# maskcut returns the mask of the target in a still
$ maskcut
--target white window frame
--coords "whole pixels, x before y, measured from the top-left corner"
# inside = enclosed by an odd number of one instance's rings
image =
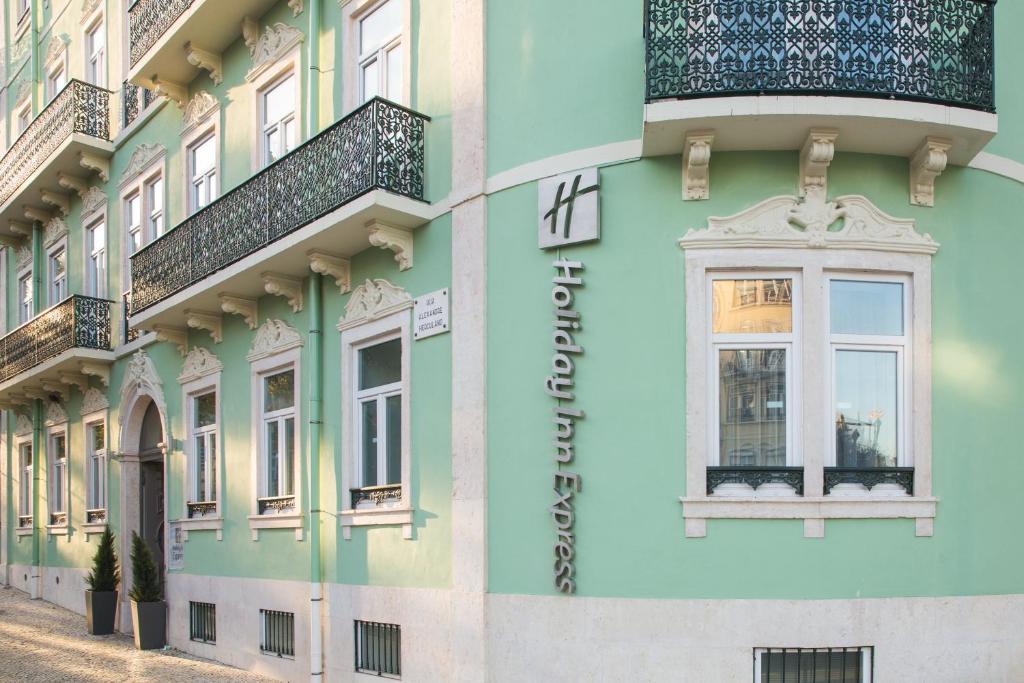
[[[64,300],[69,294],[69,277],[70,263],[67,238],[64,237],[50,245],[46,251],[46,275],[47,281],[46,285],[47,307],[52,307]],[[62,280],[58,281],[55,277],[54,261],[56,256],[63,252],[65,266]]]
[[[45,100],[46,104],[52,101],[60,94],[70,81],[69,65],[68,60],[68,51],[65,46],[51,61],[46,64],[45,69],[46,76],[45,81]],[[57,76],[62,76],[63,80],[63,84],[57,87]]]
[[[107,83],[108,41],[105,19],[102,8],[103,2],[100,6],[95,15],[86,25],[84,32],[84,59],[86,80],[94,85],[105,88]],[[93,36],[98,33],[102,33],[104,42],[103,47],[98,51],[93,48]]]
[[[360,54],[360,21],[382,5],[387,0],[353,0],[342,7],[344,36],[342,41],[344,72],[345,76],[342,80],[344,112],[348,113],[362,105],[362,78],[361,70],[363,61]],[[400,34],[387,44],[391,46],[400,41],[403,47],[403,76],[402,99],[398,104],[412,108],[411,96],[412,64],[412,16],[411,0],[393,0],[401,3],[402,26]]]
[[[265,94],[290,76],[294,78],[295,90],[294,118],[296,123],[296,147],[301,146],[305,140],[305,113],[302,100],[303,84],[301,77],[301,50],[297,47],[268,68],[252,79],[254,98],[255,130],[260,132],[260,144],[251,146],[251,164],[254,174],[266,166],[267,153],[264,130],[265,108]]]
[[[364,75],[366,67],[375,61],[378,65],[378,77],[377,90],[380,97],[387,98],[388,86],[388,73],[387,64],[390,54],[395,48],[400,46],[403,50],[403,72],[404,70],[404,60],[408,59],[407,51],[408,47],[403,40],[404,27],[400,25],[394,34],[388,37],[375,49],[371,51],[362,51],[361,39],[357,48],[359,52],[358,57],[358,75],[359,101],[364,104],[367,100]],[[361,24],[378,9],[390,2],[395,2],[400,4],[401,0],[379,0],[374,7],[361,14],[357,22],[357,35],[361,35]]]
[[[49,516],[46,522],[47,529],[65,529],[69,526],[70,470],[68,465],[70,447],[69,436],[66,422],[57,426],[49,427],[46,432],[47,488],[47,499],[48,515],[59,514],[65,514],[65,522],[61,524],[53,524]],[[64,437],[64,452],[62,458],[57,457],[56,442],[59,437]],[[61,470],[61,479],[59,489],[56,485],[56,473]],[[57,507],[55,498],[59,492],[61,499],[61,505]]]
[[[31,23],[30,17],[31,15],[32,0],[18,0],[18,5],[16,8],[14,19],[16,23],[15,34],[15,40],[21,37],[27,30]]]
[[[120,241],[122,280],[125,291],[129,290],[131,285],[130,274],[130,255],[129,222],[127,214],[127,202],[133,195],[138,194],[140,201],[140,214],[142,237],[141,249],[155,239],[151,229],[152,212],[148,204],[147,190],[157,178],[163,179],[163,207],[164,233],[168,226],[167,203],[167,175],[165,165],[166,151],[161,151],[146,167],[139,172],[123,179],[119,189],[120,213],[121,218]],[[108,232],[108,245],[111,237]]]
[[[220,411],[219,391],[212,385],[190,393],[188,397],[187,410],[190,464],[189,471],[190,476],[188,497],[190,502],[213,503],[219,507],[219,493],[220,479],[218,470],[220,461],[219,419],[215,418],[213,424],[200,427],[195,427],[195,404],[198,399],[213,394],[216,414]],[[203,440],[207,453],[214,452],[213,465],[211,465],[209,456],[205,461],[202,474],[200,469],[197,451],[195,447],[199,439]],[[201,487],[200,481],[205,479],[206,485]],[[214,485],[208,484],[212,480]]]
[[[105,210],[99,210],[83,218],[84,231],[83,238],[83,268],[85,284],[85,290],[87,295],[99,298],[107,298],[109,274],[109,246],[110,242],[109,227]],[[101,250],[97,250],[92,239],[96,228],[101,225],[103,226],[104,238],[104,245]],[[102,263],[102,279],[94,266],[97,262]]]
[[[34,280],[34,272],[32,266],[30,265],[19,270],[16,275],[16,294],[18,315],[17,320],[17,326],[23,325],[35,317],[35,301],[38,294]],[[32,290],[32,298],[29,302],[31,310],[26,311],[24,307],[25,303],[23,295],[22,283],[27,280]]]
[[[205,112],[201,118],[187,126],[182,133],[182,156],[184,160],[183,187],[183,194],[186,198],[186,209],[189,216],[198,211],[193,182],[193,155],[195,148],[212,137],[214,141],[215,159],[212,174],[216,177],[217,189],[210,201],[216,200],[222,193],[223,189],[221,167],[221,148],[220,109],[219,104]],[[165,217],[165,233],[167,228],[166,215]]]
[[[35,524],[33,492],[33,479],[38,458],[33,445],[32,435],[29,433],[24,435],[16,436],[14,440],[14,455],[16,459],[18,473],[17,504],[15,508],[16,520],[22,517],[31,516]],[[32,464],[28,466],[24,465],[23,449],[26,445],[32,451]],[[19,522],[17,529],[32,530],[32,526],[22,527]]]
[[[220,188],[219,159],[220,157],[218,139],[215,132],[211,128],[206,135],[196,137],[194,141],[189,143],[186,148],[185,160],[186,164],[187,199],[189,215],[214,202],[218,197]],[[197,175],[195,163],[195,154],[198,148],[211,141],[214,148],[214,163],[212,168],[201,175]],[[201,182],[208,196],[204,204],[200,205],[199,187]],[[211,182],[216,185],[216,189],[211,191],[210,188]]]
[[[90,526],[87,521],[88,512],[101,510],[106,512],[108,508],[108,478],[107,471],[109,440],[105,410],[83,416],[82,420],[85,443],[84,479],[86,492],[85,501],[86,516],[84,520],[85,525]],[[104,446],[98,451],[94,450],[93,440],[90,433],[98,426],[102,426],[104,433]],[[99,481],[94,484],[92,476],[92,468],[93,460],[98,460]],[[101,524],[91,526],[106,526],[106,521]]]
[[[300,83],[293,73],[286,72],[259,91],[261,167],[269,166],[275,160],[271,159],[271,152],[277,155],[278,160],[292,150],[285,149],[271,150],[268,145],[268,139],[270,132],[276,129],[280,132],[285,125],[290,122],[295,125],[296,135],[296,148],[301,141],[299,133],[301,126],[299,118],[299,108],[298,96],[296,100],[296,106],[290,115],[275,121],[267,121],[266,116],[266,98],[269,93],[289,79],[292,79],[297,94],[300,88]],[[285,136],[281,135],[282,144],[284,144]]]
[[[12,139],[16,140],[26,131],[33,121],[32,113],[31,96],[23,102],[17,105],[14,111],[14,122],[15,134]],[[25,121],[25,127],[21,126],[21,121]]]
[[[358,389],[360,377],[359,353],[364,350],[396,339],[403,343],[401,348],[404,356],[404,343],[398,330],[392,333],[354,345],[355,357],[353,395],[352,399],[356,417],[353,434],[353,451],[355,458],[355,470],[354,479],[355,487],[365,487],[366,473],[363,469],[362,447],[363,443],[363,421],[360,417],[362,405],[372,399],[377,407],[378,422],[377,437],[377,467],[376,478],[378,482],[386,479],[387,426],[386,413],[386,399],[396,396],[402,399],[402,414],[399,418],[404,422],[404,408],[406,401],[403,391],[404,382],[402,377],[396,382],[365,389]]]
[[[410,303],[399,310],[377,319],[348,326],[344,322],[338,326],[341,331],[341,354],[342,434],[351,435],[342,441],[342,510],[339,514],[345,539],[350,539],[352,526],[401,525],[404,539],[411,539],[413,515],[412,497],[411,436],[411,405],[413,400],[411,382],[411,362],[412,348]],[[402,396],[401,423],[402,440],[401,449],[401,503],[396,505],[352,509],[350,489],[360,487],[361,477],[359,396],[363,393],[358,390],[359,350],[398,338],[402,341],[401,380],[397,387]]]
[[[176,522],[183,531],[186,541],[190,532],[202,530],[214,530],[218,541],[223,540],[224,481],[227,470],[224,456],[223,417],[221,382],[223,365],[208,351],[195,347],[185,359],[183,374],[177,378],[182,388],[182,398],[186,423],[186,440],[185,444],[186,468],[185,495],[180,519]],[[214,514],[193,518],[189,516],[188,502],[195,502],[197,482],[197,458],[194,449],[194,438],[196,434],[194,423],[195,398],[214,392],[216,402],[215,411],[215,425],[200,430],[216,443],[216,487],[213,493],[216,505]],[[201,354],[200,362],[191,362],[193,354]]]
[[[917,536],[931,536],[937,501],[932,496],[930,419],[919,419],[907,425],[907,461],[914,463],[914,495],[902,497],[873,492],[857,496],[824,495],[824,472],[834,436],[827,279],[838,273],[837,279],[906,278],[914,293],[906,313],[910,321],[908,349],[915,367],[931,367],[931,258],[930,254],[879,250],[792,248],[764,248],[724,247],[685,249],[686,344],[686,493],[682,500],[686,537],[704,537],[707,519],[766,518],[803,519],[805,537],[819,537],[824,534],[824,520],[840,518],[915,518]],[[796,447],[803,453],[804,495],[791,497],[718,497],[706,495],[710,411],[702,406],[717,404],[717,390],[710,367],[708,274],[716,271],[777,273],[800,272],[802,299],[793,306],[800,309],[800,364],[802,381],[793,398],[799,403],[800,422],[796,424]],[[931,416],[931,374],[905,372],[909,386],[905,414]]]

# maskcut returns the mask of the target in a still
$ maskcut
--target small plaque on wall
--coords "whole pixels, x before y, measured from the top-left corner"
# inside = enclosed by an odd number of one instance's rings
[[[414,301],[414,339],[418,340],[444,333],[449,332],[450,328],[449,321],[449,290],[445,288],[417,297]]]

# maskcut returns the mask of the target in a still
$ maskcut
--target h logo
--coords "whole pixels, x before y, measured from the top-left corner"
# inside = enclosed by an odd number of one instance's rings
[[[598,172],[596,168],[592,168],[541,180],[539,184],[539,248],[544,249],[600,239],[599,194]]]

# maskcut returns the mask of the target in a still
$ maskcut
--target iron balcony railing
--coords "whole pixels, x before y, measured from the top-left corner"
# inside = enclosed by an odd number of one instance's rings
[[[424,188],[424,130],[428,117],[377,97],[195,214],[131,257],[131,315],[135,314],[280,239],[369,191],[381,189],[422,201]]]
[[[994,0],[657,0],[646,0],[646,100],[768,94],[806,94],[860,96],[931,102],[994,112]]]
[[[122,128],[126,128],[134,122],[148,107],[155,99],[152,91],[124,80],[122,90],[122,110],[121,122]]]
[[[380,506],[396,504],[400,504],[402,497],[402,488],[401,484],[355,488],[350,489],[351,501],[352,509],[356,509],[362,502],[369,502],[376,506]]]
[[[142,58],[159,40],[175,22],[196,0],[136,0],[129,9],[129,46],[130,63],[133,68]]]
[[[0,382],[4,382],[73,348],[111,350],[111,301],[78,295],[73,295],[27,322],[0,339]]]
[[[797,495],[803,495],[803,467],[771,466],[708,466],[706,473],[706,493],[711,496],[719,486],[730,483],[745,484],[755,490],[760,486],[767,483],[780,483],[788,485],[794,490]]]
[[[57,148],[73,134],[82,134],[105,141],[110,140],[110,91],[78,80],[71,80],[28,126],[0,161],[0,204],[6,203]]]

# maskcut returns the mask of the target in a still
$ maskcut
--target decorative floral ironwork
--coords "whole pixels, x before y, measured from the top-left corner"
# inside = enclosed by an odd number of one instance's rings
[[[425,116],[377,97],[200,211],[131,257],[133,315],[306,225],[371,190],[380,189],[423,200]]]
[[[30,515],[26,516],[18,516],[18,528],[28,528],[32,526],[33,521],[33,517]]]
[[[136,120],[141,113],[154,101],[155,97],[153,93],[146,88],[124,81],[122,89],[122,127],[126,127]]]
[[[86,510],[86,524],[96,524],[105,523],[107,520],[107,514],[105,509],[95,509],[91,510]]]
[[[360,503],[367,502],[371,503],[376,506],[400,503],[402,498],[402,488],[400,484],[377,486],[350,489],[351,497],[351,504],[353,509],[357,508]]]
[[[295,511],[296,503],[294,496],[282,496],[280,497],[267,497],[258,499],[258,514],[277,514],[291,512]]]
[[[768,483],[782,483],[790,486],[799,495],[803,495],[803,467],[724,466],[722,467],[708,467],[706,477],[706,490],[708,495],[712,494],[716,488],[724,484],[733,483],[746,484],[755,490],[762,485]]]
[[[67,514],[62,512],[57,513],[50,513],[50,526],[67,526]]]
[[[0,161],[0,204],[5,203],[20,190],[24,183],[71,134],[82,134],[109,142],[110,124],[109,91],[77,80],[72,80],[43,110],[20,136]]]
[[[914,487],[914,468],[910,467],[854,468],[825,467],[824,476],[824,490],[826,495],[830,493],[834,487],[840,484],[860,484],[869,490],[880,484],[894,484],[900,486],[908,495],[913,495]]]
[[[129,34],[131,67],[135,66],[147,52],[196,0],[138,0],[129,8]]]
[[[191,502],[187,503],[188,513],[189,518],[198,518],[215,515],[217,510],[217,506],[216,502],[205,501],[203,502]]]
[[[0,381],[5,381],[73,348],[82,348],[106,350],[111,349],[111,330],[110,301],[78,295],[73,295],[0,339]]]
[[[994,112],[994,0],[896,0],[869,3],[862,0],[648,0],[646,19],[647,100],[757,94],[837,94],[926,101]]]

